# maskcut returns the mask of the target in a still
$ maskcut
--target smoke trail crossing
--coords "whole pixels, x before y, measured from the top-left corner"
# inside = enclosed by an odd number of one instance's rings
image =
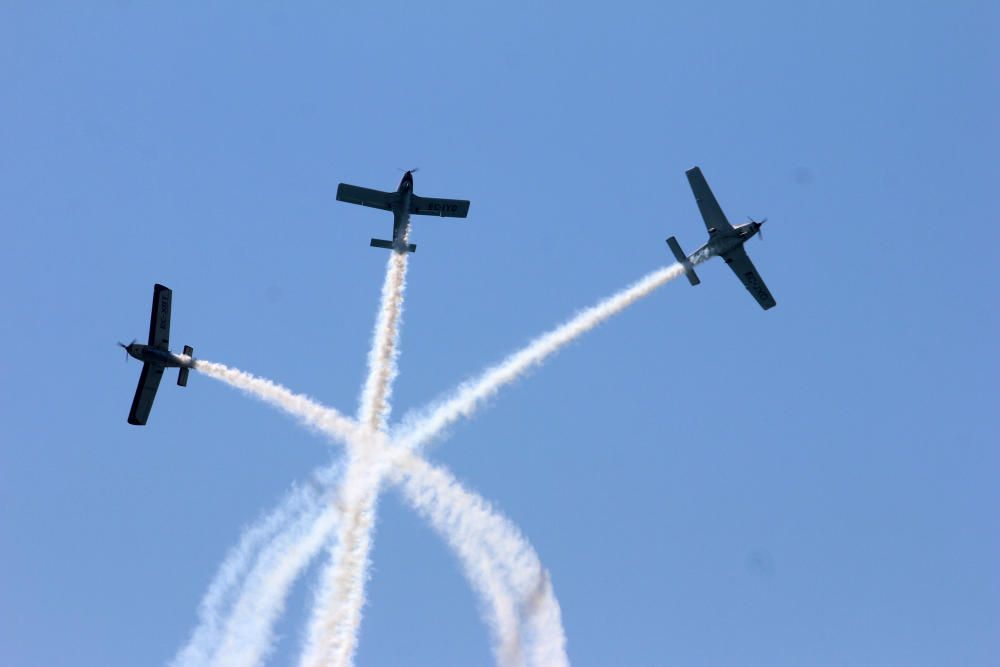
[[[389,400],[392,384],[399,371],[396,362],[409,253],[393,251],[389,259],[369,359],[369,372],[362,393],[358,419],[367,432],[349,452],[349,465],[339,494],[343,515],[336,544],[316,599],[308,638],[300,663],[304,667],[351,664],[356,647],[365,599],[365,588],[381,478],[372,452],[375,434],[383,430],[390,410]]]
[[[525,592],[537,584],[538,559],[527,540],[506,519],[496,514],[485,499],[459,485],[448,473],[435,468],[412,453],[390,446],[383,436],[376,444],[374,475],[386,475],[386,468],[392,468],[386,479],[402,488],[405,499],[429,520],[455,551],[467,577],[481,599],[488,624],[494,636],[496,661],[505,667],[522,664],[520,615],[527,616],[529,657],[541,653],[540,647],[555,645],[557,650],[548,650],[562,659],[529,660],[529,664],[566,664],[564,649],[565,641],[555,599],[546,576],[527,601]],[[326,505],[321,514],[318,509],[330,499],[321,500],[311,488],[293,490],[276,510],[249,529],[235,551],[249,551],[270,535],[274,540],[256,559],[254,568],[228,613],[224,637],[219,619],[223,612],[221,602],[214,604],[211,623],[203,619],[195,634],[201,641],[191,640],[173,663],[175,667],[193,667],[210,664],[260,665],[272,646],[273,624],[283,608],[292,584],[322,548],[322,533],[332,534],[341,503]],[[228,558],[205,600],[219,596],[212,591],[221,587],[219,580],[225,577],[227,590],[235,584],[236,575],[222,576],[234,567]],[[333,488],[336,465],[314,474],[318,482],[327,488]],[[317,533],[302,529],[310,522],[303,518],[307,510],[315,517],[315,525],[327,526]],[[527,563],[532,570],[522,577],[510,576],[520,563]],[[246,570],[250,555],[242,555],[239,576]],[[275,538],[274,534],[283,522],[286,526]],[[320,594],[317,600],[330,600],[329,595]],[[556,610],[545,617],[537,612]]]

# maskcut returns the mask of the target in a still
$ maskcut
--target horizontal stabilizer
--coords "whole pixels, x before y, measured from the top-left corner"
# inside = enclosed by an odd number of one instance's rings
[[[392,241],[372,238],[370,242],[370,246],[373,247],[395,250],[397,248]],[[411,253],[415,252],[417,247],[416,244],[409,244],[406,249]]]
[[[694,286],[699,284],[700,280],[694,271],[693,266],[688,257],[682,251],[675,237],[672,236],[667,239],[667,243],[674,255],[678,263],[684,266],[686,275],[691,285]]]
[[[178,386],[186,387],[190,369],[186,367],[180,367],[177,382]],[[193,357],[193,347],[184,344],[183,349],[183,355],[189,357]]]

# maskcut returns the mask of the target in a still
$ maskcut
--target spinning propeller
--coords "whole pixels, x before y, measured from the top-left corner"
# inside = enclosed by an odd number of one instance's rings
[[[761,227],[767,221],[767,217],[763,218],[759,222],[748,216],[748,220],[754,225],[760,239],[763,240],[763,236]]]
[[[131,345],[137,343],[136,339],[133,339],[132,343],[128,344],[128,345],[118,341],[118,345],[122,347],[125,351],[125,358],[126,362],[128,361],[129,353],[128,354],[128,349]]]

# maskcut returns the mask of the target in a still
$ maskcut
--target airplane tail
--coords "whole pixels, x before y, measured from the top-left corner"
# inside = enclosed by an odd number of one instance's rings
[[[370,246],[373,247],[395,250],[397,248],[392,241],[372,238],[370,242]],[[410,244],[405,248],[411,253],[415,252],[417,247],[416,244]]]
[[[694,271],[693,266],[688,257],[682,251],[675,237],[672,236],[666,240],[678,263],[682,264],[685,269],[686,276],[692,286],[698,285],[700,280]]]
[[[186,387],[189,375],[189,367],[179,367],[178,378],[177,382],[178,386]],[[193,347],[186,345],[183,348],[183,354],[189,357],[193,356]]]

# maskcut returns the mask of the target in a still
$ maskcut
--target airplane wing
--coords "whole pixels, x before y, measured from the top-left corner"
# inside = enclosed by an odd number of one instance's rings
[[[396,194],[356,186],[344,183],[339,183],[337,192],[336,199],[340,201],[371,207],[384,210],[390,210]]]
[[[147,421],[158,387],[164,371],[164,367],[146,362],[143,366],[128,418],[128,423],[135,425],[145,425]]]
[[[717,231],[728,231],[733,229],[724,214],[707,183],[699,167],[695,167],[685,172],[699,209],[710,235]]]
[[[172,292],[169,288],[159,284],[154,284],[154,290],[148,344],[152,347],[164,350],[169,350],[169,337],[171,310]]]
[[[776,305],[776,302],[743,248],[739,247],[721,256],[762,307],[766,310]]]
[[[467,217],[470,204],[469,200],[462,200],[435,198],[428,198],[411,195],[410,213],[420,215],[432,215],[444,217],[448,217],[463,218]]]

